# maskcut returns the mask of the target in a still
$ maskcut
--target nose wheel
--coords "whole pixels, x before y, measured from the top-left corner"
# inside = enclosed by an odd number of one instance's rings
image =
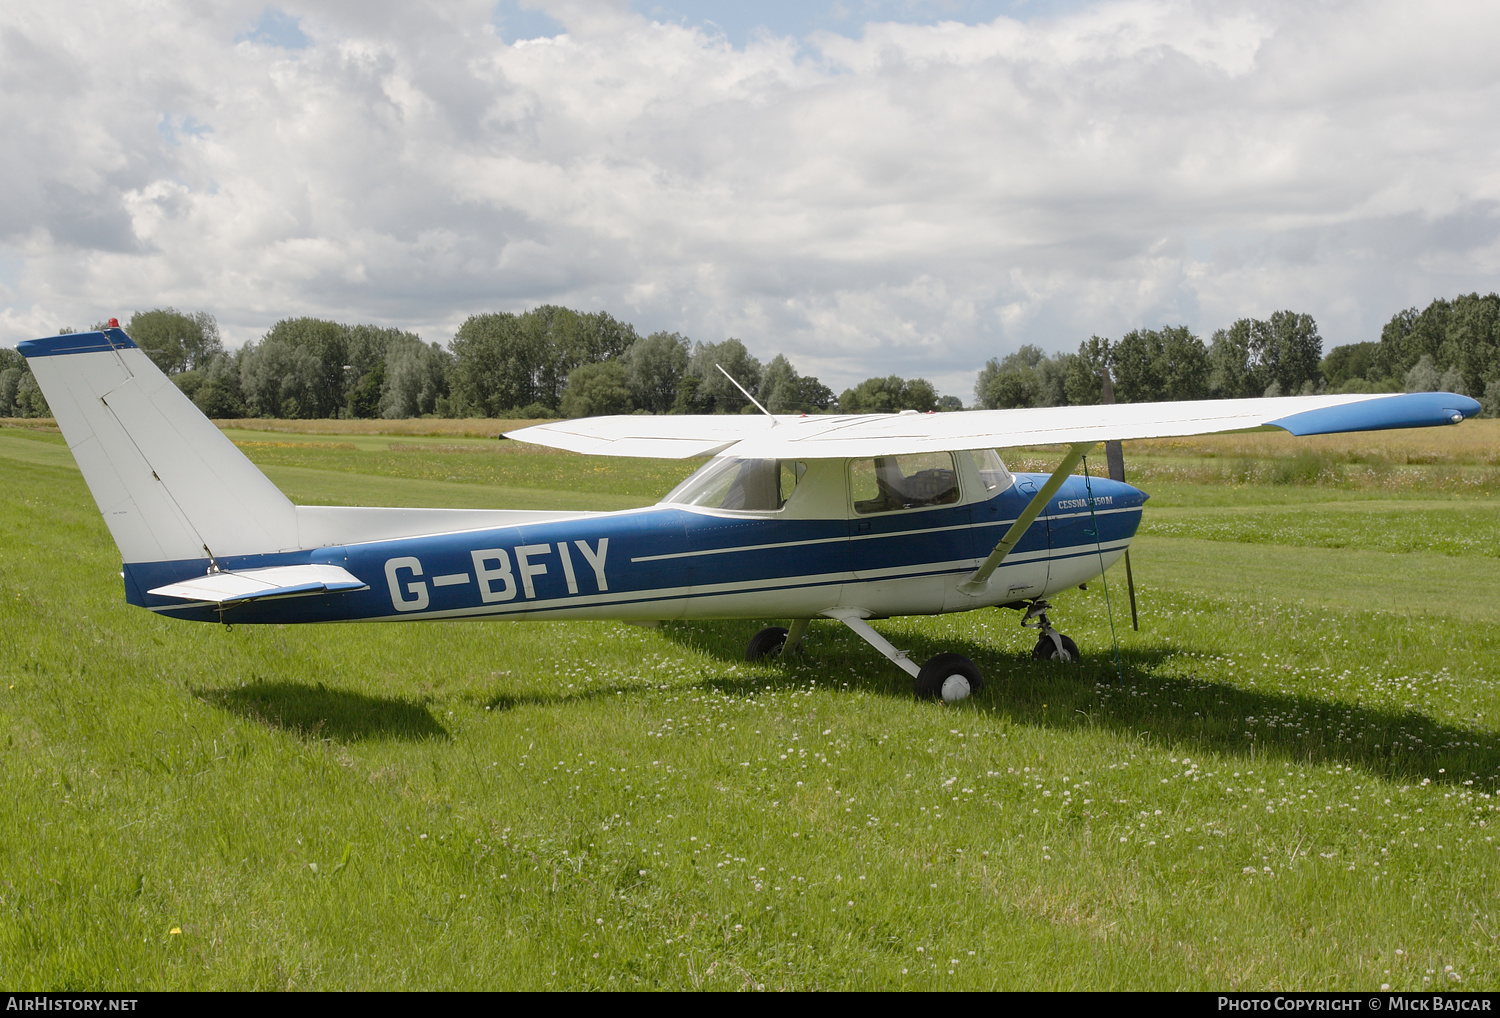
[[[1080,661],[1080,652],[1074,641],[1051,626],[1046,613],[1050,606],[1045,600],[1037,600],[1030,603],[1021,623],[1023,627],[1038,629],[1038,641],[1032,652],[1032,660],[1047,660],[1074,663]]]

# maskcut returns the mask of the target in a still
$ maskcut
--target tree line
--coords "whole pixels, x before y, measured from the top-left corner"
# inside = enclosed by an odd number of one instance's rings
[[[492,313],[469,316],[447,346],[395,329],[301,317],[278,321],[262,338],[233,351],[225,350],[213,315],[167,308],[135,313],[123,327],[131,337],[209,417],[337,418],[483,417],[548,418],[637,413],[758,413],[735,382],[773,413],[957,409],[962,405],[952,398],[940,399],[930,381],[896,376],[871,378],[837,396],[814,376],[801,374],[784,354],[763,365],[737,338],[706,344],[669,331],[640,336],[632,325],[603,312],[586,313],[546,304],[522,313]],[[16,351],[0,351],[0,416],[48,416],[45,401]]]
[[[961,410],[959,398],[939,395],[927,379],[876,375],[837,395],[814,376],[800,374],[782,353],[764,365],[736,338],[706,344],[669,331],[640,336],[632,326],[602,311],[589,313],[547,304],[521,312],[470,315],[446,346],[397,329],[303,317],[280,320],[260,339],[228,352],[211,313],[160,308],[133,314],[124,329],[209,417],[351,418],[470,417],[554,418],[630,413],[756,413],[735,382],[773,413],[798,413]],[[1324,356],[1316,323],[1309,315],[1280,310],[1265,320],[1242,319],[1202,340],[1184,326],[1132,330],[1116,341],[1092,335],[1074,352],[1049,355],[1032,345],[986,363],[975,381],[976,406],[989,408],[1098,404],[1105,368],[1112,374],[1117,400],[1134,402],[1348,392],[1455,391],[1480,398],[1488,415],[1500,414],[1500,294],[1465,295],[1397,313],[1377,340],[1337,347]],[[51,416],[24,359],[14,350],[0,348],[0,417]]]
[[[1049,355],[1029,345],[1004,358],[990,360],[976,378],[975,394],[978,406],[996,408],[1097,404],[1102,399],[1102,371],[1109,369],[1120,402],[1166,401],[1330,393],[1452,391],[1480,399],[1487,416],[1500,415],[1500,294],[1434,300],[1425,310],[1408,309],[1393,316],[1378,340],[1335,347],[1325,357],[1316,323],[1310,315],[1280,310],[1264,320],[1245,318],[1213,333],[1207,343],[1183,326],[1133,330],[1116,342],[1093,335],[1074,352]]]

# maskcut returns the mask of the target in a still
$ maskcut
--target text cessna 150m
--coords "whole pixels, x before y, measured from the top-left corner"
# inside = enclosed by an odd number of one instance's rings
[[[749,644],[752,659],[798,645],[811,619],[828,617],[846,625],[914,677],[918,696],[956,700],[978,691],[983,680],[970,660],[942,653],[919,666],[872,629],[867,620],[1001,605],[1019,608],[1040,632],[1037,657],[1074,657],[1077,649],[1046,622],[1047,597],[1099,575],[1122,555],[1136,532],[1146,494],[1122,482],[1073,476],[1080,458],[1099,441],[1280,428],[1298,435],[1456,424],[1481,409],[1472,398],[1446,393],[1352,395],[983,411],[924,415],[607,417],[528,427],[508,437],[583,453],[668,458],[713,457],[655,506],[616,513],[295,506],[205,417],[119,328],[21,342],[21,346],[121,553],[127,601],[174,618],[247,624],[426,619],[792,619],[791,627],[761,630]],[[1068,445],[1053,474],[1012,474],[998,458],[996,447]]]

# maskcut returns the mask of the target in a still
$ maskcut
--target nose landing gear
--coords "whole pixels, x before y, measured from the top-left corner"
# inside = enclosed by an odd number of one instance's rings
[[[1032,652],[1032,660],[1052,660],[1075,663],[1080,660],[1080,652],[1075,642],[1052,627],[1046,613],[1050,606],[1045,600],[1038,599],[1030,603],[1022,620],[1022,627],[1038,629],[1038,641]]]

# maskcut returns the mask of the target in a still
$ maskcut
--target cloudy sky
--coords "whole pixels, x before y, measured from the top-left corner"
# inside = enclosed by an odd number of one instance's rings
[[[206,2],[22,0],[0,14],[0,345],[161,305],[214,312],[232,346],[259,336],[277,319],[301,314],[396,325],[445,342],[467,314],[556,302],[711,341],[736,335],[765,360],[779,351],[837,389],[873,374],[923,375],[967,401],[979,366],[1028,342],[1053,352],[1136,327],[1185,323],[1204,337],[1237,318],[1288,308],[1315,316],[1328,346],[1374,338],[1394,311],[1500,282],[1500,5],[1481,2],[1189,2],[1181,0],[776,0],[754,4],[684,0]]]

